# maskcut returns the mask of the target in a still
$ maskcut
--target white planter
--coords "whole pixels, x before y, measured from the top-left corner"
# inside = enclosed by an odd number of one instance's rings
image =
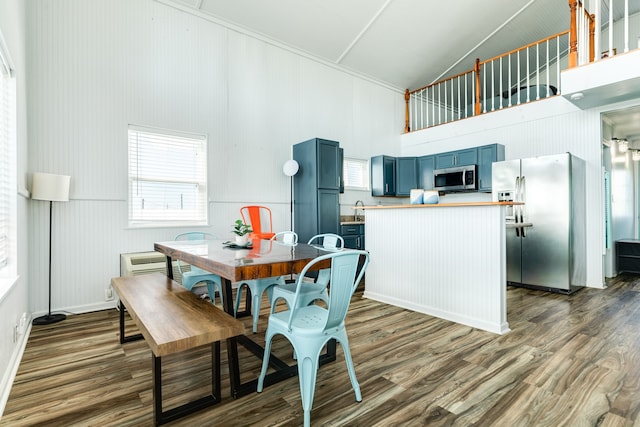
[[[248,235],[246,234],[242,236],[235,235],[235,243],[242,246],[247,244],[248,240]]]

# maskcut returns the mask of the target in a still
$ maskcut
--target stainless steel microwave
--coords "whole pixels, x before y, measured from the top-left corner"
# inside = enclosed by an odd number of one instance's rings
[[[434,170],[434,189],[442,191],[477,191],[478,187],[477,176],[477,165],[466,165],[468,166],[463,166],[441,169]]]

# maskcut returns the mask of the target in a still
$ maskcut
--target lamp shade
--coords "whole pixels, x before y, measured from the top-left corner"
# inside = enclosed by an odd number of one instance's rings
[[[32,199],[38,200],[55,201],[69,201],[69,196],[70,176],[42,173],[34,173],[33,178],[31,195]]]
[[[299,169],[299,165],[297,161],[295,160],[288,160],[284,163],[283,168],[283,173],[288,176],[293,176],[297,173]]]

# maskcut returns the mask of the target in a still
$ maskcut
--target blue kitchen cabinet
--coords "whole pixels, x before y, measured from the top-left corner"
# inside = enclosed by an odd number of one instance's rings
[[[344,240],[344,244],[345,248],[364,250],[365,249],[364,232],[364,224],[350,224],[348,225],[341,225],[341,233],[340,233]]]
[[[459,166],[464,166],[476,164],[478,163],[478,152],[477,147],[450,152],[441,153],[436,155],[436,169],[441,169]]]
[[[395,157],[380,155],[371,158],[370,164],[371,192],[372,196],[396,196],[396,161]]]
[[[294,228],[301,242],[306,242],[314,235],[322,233],[338,233],[340,225],[339,194],[342,159],[341,158],[342,153],[338,142],[317,138],[293,145],[293,159],[299,163],[299,170],[293,177],[294,203]]]
[[[342,194],[344,193],[344,150],[341,148],[339,148],[339,169],[338,167],[339,173],[339,193]]]
[[[320,139],[315,139],[316,143],[317,151],[318,166],[317,170],[318,182],[317,186],[324,189],[339,190],[342,172],[341,170],[342,160],[340,159],[341,151],[338,146],[338,142]]]
[[[417,161],[416,157],[398,157],[396,160],[396,186],[395,196],[410,196],[410,190],[417,188],[418,178]]]
[[[492,144],[478,147],[478,191],[485,192],[490,192],[492,189],[492,162],[503,161],[505,158],[505,153],[504,146],[499,144]]]
[[[435,155],[429,155],[427,156],[423,156],[418,158],[418,184],[417,188],[420,188],[426,190],[433,190],[434,184],[433,172],[435,168]]]

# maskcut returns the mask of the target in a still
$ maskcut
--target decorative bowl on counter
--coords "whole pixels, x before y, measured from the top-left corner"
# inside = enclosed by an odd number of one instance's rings
[[[438,204],[439,202],[439,192],[435,190],[428,190],[423,192],[423,199],[422,203],[425,204]]]
[[[410,192],[410,204],[439,204],[439,192],[435,190],[412,189]]]
[[[410,203],[413,204],[423,204],[423,200],[424,190],[422,189],[411,189],[410,192]]]

